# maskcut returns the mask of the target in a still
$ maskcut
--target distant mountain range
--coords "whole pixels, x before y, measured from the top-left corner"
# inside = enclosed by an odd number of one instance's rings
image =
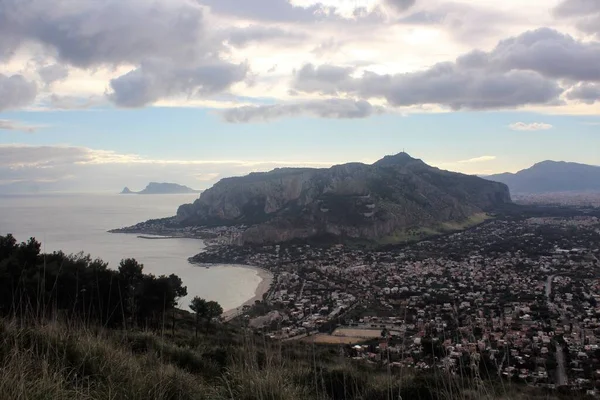
[[[486,176],[485,179],[503,183],[509,186],[511,193],[536,193],[571,192],[600,191],[600,166],[596,166],[567,162],[544,161],[534,165],[527,169],[514,173],[508,173]]]
[[[132,192],[127,186],[122,190],[121,194],[176,194],[197,193],[201,192],[185,186],[173,183],[164,183],[150,182],[146,187],[146,188],[139,192]]]
[[[202,194],[195,203],[180,206],[175,220],[182,226],[250,225],[243,233],[242,243],[269,243],[323,236],[376,241],[387,243],[402,241],[411,236],[455,229],[466,226],[483,217],[483,213],[512,202],[507,185],[486,180],[478,177],[445,171],[430,166],[403,153],[384,158],[371,165],[355,163],[334,166],[328,169],[290,168],[277,169],[264,173],[255,173],[242,177],[223,179]]]

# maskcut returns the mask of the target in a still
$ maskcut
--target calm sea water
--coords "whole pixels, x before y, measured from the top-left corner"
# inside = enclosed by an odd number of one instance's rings
[[[256,270],[232,266],[223,266],[207,268],[194,266],[187,262],[187,258],[201,251],[204,246],[203,241],[191,239],[176,239],[154,240],[143,239],[131,234],[109,234],[107,230],[131,225],[148,219],[174,216],[179,205],[194,201],[197,195],[87,195],[56,195],[0,196],[0,235],[11,233],[21,242],[33,236],[42,243],[46,252],[61,250],[67,253],[83,252],[107,261],[110,267],[116,268],[122,258],[134,258],[144,264],[144,272],[157,275],[174,273],[181,277],[188,290],[188,296],[179,303],[187,307],[191,298],[196,295],[219,302],[225,310],[236,308],[254,296],[261,279]]]

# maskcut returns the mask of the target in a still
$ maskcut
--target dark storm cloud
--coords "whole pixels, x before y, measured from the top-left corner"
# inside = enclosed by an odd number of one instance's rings
[[[248,66],[244,64],[237,65],[224,62],[216,62],[194,67],[174,65],[167,62],[145,62],[137,69],[110,81],[112,91],[107,97],[118,106],[125,107],[142,107],[158,100],[180,94],[185,94],[190,97],[213,94],[229,88],[233,83],[243,80],[248,72]]]
[[[316,100],[299,103],[255,106],[247,106],[230,109],[223,112],[222,115],[225,121],[233,123],[262,122],[285,117],[300,116],[313,116],[325,118],[346,119],[366,118],[372,115],[384,112],[383,107],[373,106],[368,102],[363,100],[359,101],[348,99],[327,99],[325,100]]]
[[[567,98],[573,100],[577,100],[583,103],[588,104],[593,104],[597,101],[600,101],[600,84],[594,84],[587,83],[578,85],[567,92]]]
[[[0,111],[13,108],[20,108],[31,104],[35,100],[37,93],[37,87],[35,83],[27,81],[22,75],[18,75],[6,76],[0,73]]]
[[[224,35],[227,42],[236,47],[244,47],[252,43],[276,42],[289,44],[300,43],[308,37],[306,35],[289,31],[276,27],[269,27],[254,25],[243,28],[234,28],[227,31]]]

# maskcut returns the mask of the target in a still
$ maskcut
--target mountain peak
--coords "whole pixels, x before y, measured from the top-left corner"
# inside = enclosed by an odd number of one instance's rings
[[[569,192],[596,191],[600,191],[600,167],[571,162],[546,160],[536,163],[531,167],[520,171],[515,174],[500,174],[487,176],[486,179],[501,182],[507,184],[513,193],[536,193]]]
[[[416,162],[423,163],[422,160],[411,157],[408,153],[404,152],[399,153],[394,155],[390,155],[386,156],[373,164],[373,165],[378,166],[404,166],[410,163]]]
[[[508,189],[505,185],[470,176],[435,169],[405,153],[400,153],[383,159],[372,165],[351,163],[320,169],[308,169],[301,173],[258,173],[237,178],[234,185],[228,180],[222,180],[206,191],[192,204],[182,205],[177,212],[177,222],[185,226],[217,226],[242,225],[249,226],[239,238],[240,243],[274,243],[325,236],[345,240],[396,240],[412,229],[428,228],[437,229],[447,222],[467,223],[472,217],[486,211],[491,211],[511,201]],[[272,174],[277,174],[277,179],[273,179]]]

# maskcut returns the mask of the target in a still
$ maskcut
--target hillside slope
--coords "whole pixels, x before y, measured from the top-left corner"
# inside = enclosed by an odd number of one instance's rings
[[[600,167],[589,165],[567,162],[545,161],[536,164],[529,168],[515,173],[507,173],[488,176],[485,179],[503,183],[509,186],[512,193],[536,193],[567,192],[600,191]]]
[[[243,241],[247,243],[279,242],[323,235],[357,239],[376,240],[401,234],[410,229],[435,228],[447,223],[465,222],[477,214],[492,210],[511,201],[508,188],[504,184],[487,181],[477,177],[439,170],[404,153],[388,156],[371,165],[355,163],[334,166],[328,169],[291,168],[274,170],[266,173],[253,173],[247,176],[223,179],[201,195],[195,203],[180,206],[176,221],[185,226],[238,225],[244,224],[251,227],[243,233]]]

